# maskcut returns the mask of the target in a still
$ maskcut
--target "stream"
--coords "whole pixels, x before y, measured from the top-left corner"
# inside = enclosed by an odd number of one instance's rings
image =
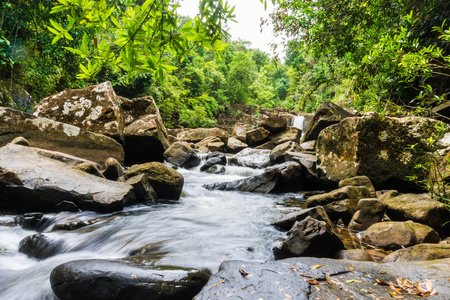
[[[50,288],[49,277],[52,270],[58,265],[69,261],[83,259],[113,259],[126,257],[145,246],[155,258],[155,264],[199,268],[207,268],[214,272],[218,270],[220,263],[226,260],[241,260],[263,262],[273,259],[272,249],[286,235],[269,225],[293,208],[285,207],[284,202],[291,195],[268,195],[223,191],[208,191],[201,186],[208,183],[234,180],[259,174],[263,171],[240,167],[227,166],[227,173],[220,175],[201,173],[198,168],[191,170],[178,169],[185,179],[182,198],[178,201],[165,202],[152,205],[140,205],[129,207],[120,212],[107,214],[88,212],[73,213],[65,212],[45,215],[50,217],[49,225],[43,232],[50,240],[62,243],[63,253],[41,260],[30,258],[18,251],[20,240],[37,232],[23,229],[13,223],[15,215],[0,215],[0,299],[57,299]],[[51,231],[54,224],[80,220],[93,220],[98,220],[89,226],[71,231]]]

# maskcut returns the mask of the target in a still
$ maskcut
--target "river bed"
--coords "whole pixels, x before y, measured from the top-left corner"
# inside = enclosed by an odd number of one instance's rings
[[[227,260],[241,260],[261,262],[273,260],[272,249],[286,235],[269,225],[291,209],[283,205],[289,195],[268,195],[223,191],[208,191],[201,186],[208,183],[234,180],[261,173],[263,171],[240,167],[227,166],[227,172],[222,175],[200,173],[198,169],[190,170],[178,169],[185,179],[182,198],[178,201],[173,201],[150,205],[140,205],[129,207],[118,213],[102,214],[91,212],[48,214],[51,223],[43,232],[50,240],[62,243],[63,253],[41,260],[30,258],[18,251],[20,241],[24,238],[37,233],[14,225],[14,215],[0,215],[0,299],[56,299],[50,287],[49,276],[54,267],[69,261],[83,259],[111,259],[127,257],[145,246],[155,259],[155,264],[209,269],[213,272],[217,271],[221,262]],[[97,223],[72,231],[50,231],[54,223],[97,219]]]

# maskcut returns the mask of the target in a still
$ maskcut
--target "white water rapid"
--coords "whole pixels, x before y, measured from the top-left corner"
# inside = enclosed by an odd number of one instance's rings
[[[282,205],[286,195],[268,195],[220,191],[209,191],[203,188],[203,184],[237,179],[263,172],[247,168],[227,166],[227,172],[223,175],[216,175],[201,173],[197,170],[177,170],[185,176],[184,196],[178,201],[162,203],[150,206],[140,205],[127,208],[122,212],[107,214],[102,214],[91,212],[48,214],[53,223],[42,233],[50,239],[63,242],[63,253],[41,260],[30,258],[18,251],[19,244],[22,239],[37,232],[25,230],[14,224],[14,215],[0,215],[0,299],[10,300],[21,299],[56,299],[50,287],[49,276],[53,268],[65,262],[81,259],[110,259],[127,257],[132,252],[144,246],[154,249],[157,264],[201,268],[207,268],[216,273],[221,262],[227,260],[267,261],[273,259],[272,248],[286,235],[272,227],[270,223],[278,219],[289,209]],[[92,219],[101,220],[86,227],[71,231],[50,231],[54,223]]]

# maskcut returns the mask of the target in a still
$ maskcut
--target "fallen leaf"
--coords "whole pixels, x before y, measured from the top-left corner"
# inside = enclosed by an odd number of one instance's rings
[[[303,273],[299,273],[300,275],[308,278],[314,278],[314,277]]]
[[[242,270],[242,268],[239,268],[239,270],[240,274],[244,277],[248,276],[249,274]]]
[[[381,271],[380,274],[385,274],[387,272],[385,271]]]
[[[353,271],[355,270],[356,269],[350,266],[348,268],[352,271]]]
[[[311,268],[313,269],[317,269],[322,267],[324,265],[317,264],[319,265],[315,265]]]
[[[215,287],[222,283],[226,281],[225,277],[224,279],[220,281],[213,285],[213,287]]]
[[[321,290],[318,286],[314,285],[314,286],[318,291],[322,291]]]
[[[292,299],[293,297],[292,296],[285,293],[284,295],[288,298]]]
[[[392,297],[397,298],[404,299],[404,296],[399,295],[395,292],[391,292],[390,295]]]
[[[294,267],[291,267],[290,270],[294,271],[298,271],[298,269]]]
[[[325,277],[327,281],[330,285],[339,285],[342,283],[337,282],[332,279],[331,278],[330,276],[326,275]]]

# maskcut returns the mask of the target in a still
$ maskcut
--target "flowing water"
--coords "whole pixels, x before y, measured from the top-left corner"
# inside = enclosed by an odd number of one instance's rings
[[[291,122],[290,126],[298,128],[302,130],[302,137],[303,137],[305,130],[306,132],[305,120],[304,116],[294,116],[291,121]]]
[[[179,201],[167,202],[149,206],[142,205],[130,207],[121,212],[109,214],[100,214],[92,212],[69,213],[65,212],[50,215],[52,224],[78,220],[87,220],[96,219],[97,223],[72,231],[51,231],[52,225],[43,232],[51,240],[63,242],[63,253],[41,260],[30,258],[18,251],[19,244],[22,239],[37,232],[22,229],[14,223],[14,215],[0,215],[0,299],[56,299],[50,288],[49,275],[54,267],[65,262],[81,259],[111,259],[127,257],[134,251],[145,246],[158,254],[156,264],[209,269],[216,273],[221,262],[227,260],[267,261],[273,259],[272,248],[286,235],[272,227],[270,223],[278,219],[290,209],[282,205],[288,195],[266,195],[237,192],[211,191],[202,188],[203,184],[237,179],[261,173],[261,170],[227,166],[227,172],[223,175],[216,175],[201,173],[197,170],[179,170],[185,178],[184,195]]]

